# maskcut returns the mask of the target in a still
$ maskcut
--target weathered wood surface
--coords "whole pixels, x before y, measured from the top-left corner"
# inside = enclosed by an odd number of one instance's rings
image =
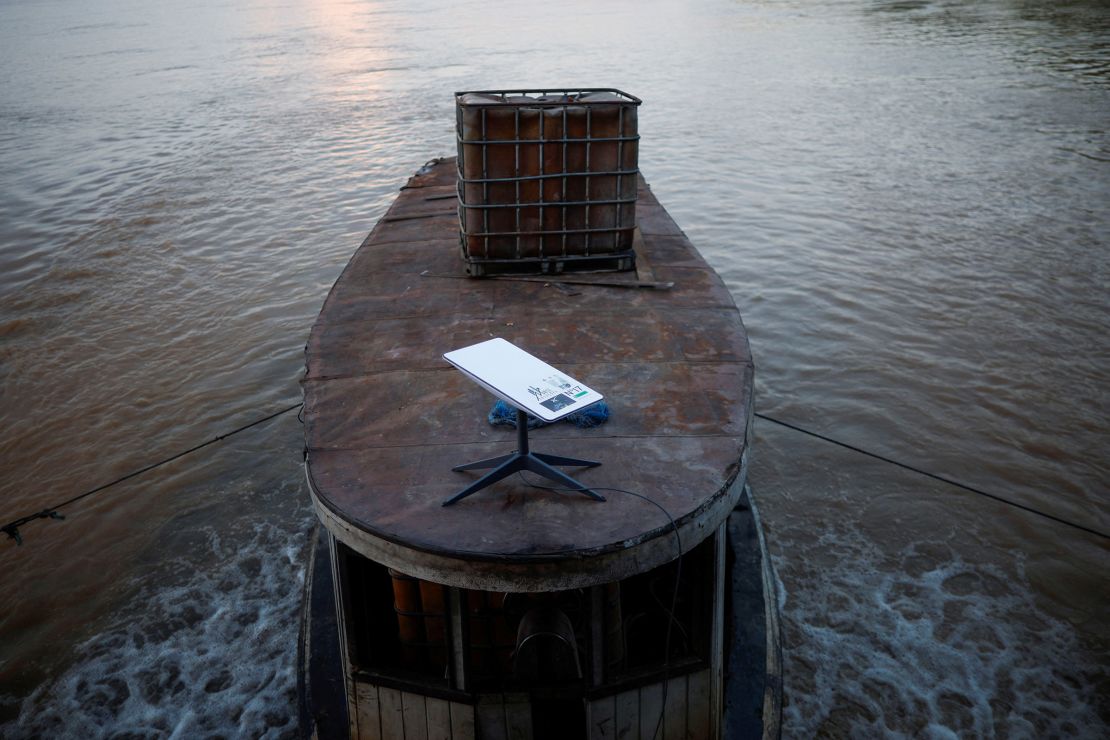
[[[404,571],[404,553],[434,555],[418,575],[456,586],[483,587],[466,576],[465,563],[506,564],[520,590],[542,590],[543,583],[525,583],[570,560],[583,575],[574,585],[608,580],[604,555],[620,553],[635,559],[636,548],[670,536],[670,525],[656,507],[632,496],[605,491],[607,502],[529,488],[514,477],[446,509],[440,504],[480,474],[451,472],[454,465],[511,451],[516,446],[513,429],[490,427],[485,418],[494,399],[443,360],[442,353],[499,335],[605,393],[612,413],[607,425],[584,431],[564,422],[531,432],[533,450],[598,459],[601,467],[569,471],[586,485],[627,489],[652,497],[682,525],[696,524],[699,538],[712,532],[738,498],[751,421],[753,366],[741,319],[728,290],[641,181],[637,214],[642,236],[641,278],[645,265],[653,280],[675,282],[671,290],[558,285],[507,279],[467,279],[458,244],[453,158],[425,168],[413,178],[349,263],[327,299],[306,345],[305,420],[308,470],[317,509],[336,536],[361,551]],[[655,555],[637,564],[644,569],[675,556],[656,542]],[[600,280],[637,280],[636,272],[574,276]],[[549,568],[531,571],[523,564],[545,564]]]
[[[710,731],[712,707],[708,692],[697,689],[708,685],[710,670],[704,670],[668,679],[666,700],[664,705],[661,683],[648,685],[590,701],[588,707],[588,737],[592,740],[705,740],[713,736]]]
[[[356,680],[352,710],[357,721],[351,726],[349,737],[362,740],[475,740],[474,706],[464,703],[445,700]],[[321,739],[340,737],[337,733],[329,731],[325,734],[310,735]],[[505,714],[498,705],[499,717]],[[500,724],[504,732],[504,722]]]

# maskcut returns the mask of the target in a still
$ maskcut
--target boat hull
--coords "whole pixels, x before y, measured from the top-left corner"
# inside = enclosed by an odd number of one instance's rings
[[[772,578],[746,482],[753,413],[753,362],[741,319],[729,291],[640,179],[637,196],[636,271],[469,279],[458,253],[454,160],[436,160],[416,174],[349,263],[328,297],[306,345],[305,400],[306,478],[321,527],[306,589],[301,692],[306,734],[329,737],[571,740],[575,738],[702,738],[775,736],[778,727],[777,636]],[[443,361],[441,353],[493,337],[503,337],[604,393],[611,414],[601,427],[581,428],[561,423],[532,431],[530,445],[548,455],[601,461],[574,476],[607,500],[570,495],[512,476],[448,508],[442,505],[475,477],[461,462],[506,456],[513,436],[486,423],[491,397]]]

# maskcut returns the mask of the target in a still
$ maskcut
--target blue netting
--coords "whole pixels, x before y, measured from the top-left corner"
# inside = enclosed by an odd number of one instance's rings
[[[591,428],[603,424],[608,420],[610,413],[609,408],[605,401],[600,401],[581,411],[571,414],[561,420],[582,428]],[[497,400],[488,414],[488,420],[491,425],[516,427],[516,409],[503,401]],[[548,423],[529,414],[527,423],[529,430],[548,425]]]

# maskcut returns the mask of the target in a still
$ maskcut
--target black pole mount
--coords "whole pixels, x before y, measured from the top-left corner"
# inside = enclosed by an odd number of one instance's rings
[[[517,472],[526,471],[535,473],[558,483],[563,487],[579,492],[597,501],[606,501],[603,497],[552,466],[581,467],[586,468],[600,466],[599,462],[583,460],[529,451],[527,413],[518,407],[516,421],[518,449],[511,453],[454,467],[452,471],[460,471],[493,468],[492,470],[444,502],[442,506],[449,506]]]

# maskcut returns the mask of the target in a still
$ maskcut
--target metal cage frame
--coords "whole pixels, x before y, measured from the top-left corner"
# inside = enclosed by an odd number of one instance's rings
[[[471,275],[479,276],[494,272],[560,272],[566,269],[630,269],[634,266],[633,233],[635,226],[636,185],[627,186],[626,179],[639,176],[637,119],[630,116],[643,101],[616,88],[548,88],[540,89],[463,91],[455,93],[460,245]],[[490,137],[490,111],[512,112],[512,137]],[[594,115],[600,107],[616,114],[616,135],[595,135]],[[538,110],[538,136],[522,136],[522,114]],[[614,153],[616,166],[592,171],[598,145],[604,145],[611,160]],[[510,146],[513,153],[511,168],[504,164],[491,173],[491,152],[504,154]],[[468,135],[463,119],[477,112],[480,123],[479,139]],[[522,174],[522,151],[537,160],[539,173]],[[551,136],[544,129],[554,110],[560,128]],[[584,135],[571,135],[572,109],[576,126],[580,128],[584,120]],[[556,147],[557,166],[549,172],[550,147]],[[496,100],[463,100],[470,95],[490,96]],[[600,196],[595,192],[605,185],[611,191],[616,192]],[[588,99],[596,93],[609,94],[605,99]],[[522,189],[531,190],[533,199],[523,198]],[[524,223],[526,212],[538,228]],[[499,129],[507,129],[506,120],[500,120]],[[578,159],[577,166],[572,165],[572,154]],[[551,191],[559,197],[546,198]],[[572,191],[581,197],[568,197]]]

